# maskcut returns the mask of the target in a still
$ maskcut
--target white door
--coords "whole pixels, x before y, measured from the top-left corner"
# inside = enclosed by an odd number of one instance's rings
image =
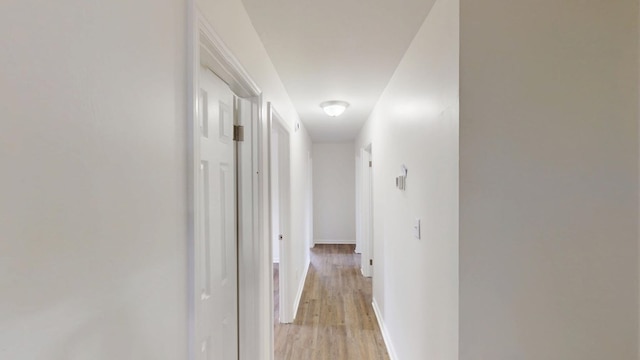
[[[277,156],[279,148],[278,141],[278,131],[272,131],[271,136],[271,148],[272,154],[276,154],[276,156],[272,156],[271,161],[271,183],[273,195],[272,198],[272,239],[273,247],[272,251],[273,255],[273,263],[280,263],[280,237],[281,233],[280,224],[280,213],[279,176],[279,161],[278,163],[279,156]]]
[[[270,219],[272,227],[272,236],[278,237],[278,245],[279,263],[279,297],[278,301],[279,322],[284,323],[291,323],[295,316],[292,309],[294,301],[293,296],[290,292],[291,274],[291,262],[288,256],[291,244],[290,231],[291,226],[290,215],[290,135],[288,131],[283,125],[283,121],[275,111],[270,103],[267,104],[270,152],[270,200],[271,206]]]
[[[290,235],[290,141],[289,133],[279,124],[274,127],[277,129],[277,143],[278,147],[277,160],[278,171],[277,172],[277,183],[273,186],[277,186],[278,224],[279,232],[278,236],[280,261],[279,266],[279,284],[280,290],[279,306],[280,323],[289,323],[293,322],[295,315],[293,312],[294,299],[291,294],[292,264],[291,260],[289,256],[292,242]]]
[[[373,273],[373,210],[372,193],[373,189],[372,176],[372,157],[370,151],[370,146],[366,149],[362,149],[360,158],[361,160],[361,170],[360,174],[361,184],[360,202],[361,204],[361,227],[360,232],[362,240],[362,247],[361,266],[362,272],[365,277],[371,277]]]
[[[201,352],[195,357],[200,360],[238,360],[238,302],[236,200],[236,176],[235,147],[233,139],[234,111],[234,95],[226,84],[208,69],[201,67],[199,76],[200,92],[200,178],[198,182],[199,206],[197,240],[195,246],[196,280],[196,340]]]

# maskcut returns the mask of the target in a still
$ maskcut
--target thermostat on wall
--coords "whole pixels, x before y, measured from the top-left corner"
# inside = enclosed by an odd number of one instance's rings
[[[406,188],[406,180],[408,172],[407,166],[406,168],[405,164],[401,165],[401,174],[397,177],[396,178],[396,187],[400,190],[405,190]]]

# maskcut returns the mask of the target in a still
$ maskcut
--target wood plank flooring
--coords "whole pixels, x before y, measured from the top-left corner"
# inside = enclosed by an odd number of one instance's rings
[[[279,324],[277,320],[277,308],[275,323],[275,360],[385,360],[389,359],[371,304],[372,290],[371,279],[364,278],[359,271],[360,255],[354,253],[354,245],[316,245],[311,251],[311,263],[296,320],[293,324]],[[274,272],[275,288],[275,304],[278,304],[277,267]]]

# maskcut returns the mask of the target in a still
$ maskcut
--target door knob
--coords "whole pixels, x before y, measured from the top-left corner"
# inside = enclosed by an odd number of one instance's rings
[[[279,240],[283,240],[283,236],[281,233],[279,236]]]

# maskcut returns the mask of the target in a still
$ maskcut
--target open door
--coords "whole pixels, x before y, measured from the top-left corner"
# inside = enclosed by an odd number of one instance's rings
[[[200,170],[196,189],[199,202],[197,219],[199,226],[197,230],[195,248],[195,281],[196,301],[195,314],[197,343],[202,347],[196,359],[208,360],[213,358],[227,360],[238,360],[238,282],[237,259],[237,210],[236,183],[237,166],[234,140],[235,98],[228,86],[209,69],[202,66],[200,70],[199,82],[200,88],[200,109],[199,148]]]
[[[190,160],[189,173],[189,284],[188,359],[252,360],[261,358],[268,343],[261,334],[269,333],[264,328],[267,309],[262,308],[261,295],[267,292],[268,281],[262,279],[267,265],[263,258],[262,239],[266,201],[261,196],[261,185],[266,181],[261,170],[261,140],[262,136],[261,117],[261,91],[241,65],[212,29],[193,3],[189,7],[189,27],[191,36],[189,43],[189,131],[188,152]]]
[[[290,268],[289,249],[291,228],[290,219],[290,134],[284,122],[269,102],[267,108],[269,129],[268,130],[269,135],[270,163],[269,185],[270,195],[270,218],[272,246],[271,257],[274,261],[273,273],[274,279],[273,284],[278,287],[277,294],[274,294],[274,305],[278,305],[277,309],[273,307],[280,323],[291,323],[294,316],[289,308],[293,305],[289,302],[290,280],[289,272]]]
[[[371,148],[369,144],[367,147],[361,150],[360,157],[361,163],[359,176],[360,180],[359,198],[360,204],[360,219],[359,223],[361,243],[361,268],[362,274],[366,277],[371,277],[373,274],[374,255],[373,248],[373,176],[372,172],[373,162]]]

